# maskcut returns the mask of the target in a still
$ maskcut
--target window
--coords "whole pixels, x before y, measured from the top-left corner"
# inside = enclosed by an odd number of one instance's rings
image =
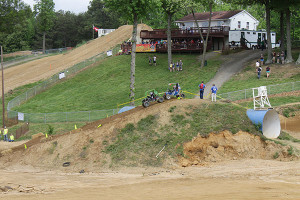
[[[257,34],[255,33],[257,32],[253,32],[253,35]]]
[[[247,34],[250,34],[250,32],[247,32]]]
[[[246,22],[246,29],[250,30],[249,29],[249,22]]]
[[[241,21],[238,21],[238,28],[241,28]]]

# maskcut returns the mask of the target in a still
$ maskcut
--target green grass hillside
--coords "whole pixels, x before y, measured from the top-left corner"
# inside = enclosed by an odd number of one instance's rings
[[[19,107],[14,109],[18,111],[28,113],[42,113],[80,111],[109,109],[116,108],[118,104],[129,101],[130,67],[131,56],[122,55],[108,58],[102,61],[98,66],[90,68],[78,74],[73,78],[60,82],[48,90],[38,95]],[[136,61],[136,81],[135,86],[136,98],[143,97],[146,90],[152,89],[156,89],[160,92],[166,91],[169,83],[174,83],[179,82],[182,88],[189,91],[194,92],[198,91],[198,85],[202,80],[206,82],[214,76],[220,65],[220,61],[216,58],[208,61],[208,66],[200,70],[198,59],[197,61],[198,54],[173,54],[173,60],[183,59],[183,71],[179,72],[169,72],[167,61],[167,54],[156,54],[158,62],[157,66],[149,66],[148,61],[149,56],[153,57],[155,54],[137,54]]]

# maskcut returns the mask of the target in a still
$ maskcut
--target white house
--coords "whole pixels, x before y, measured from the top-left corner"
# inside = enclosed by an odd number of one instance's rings
[[[114,29],[98,29],[98,37],[100,37],[108,34],[116,30]]]
[[[215,28],[220,27],[228,27],[229,35],[224,34],[224,38],[213,38],[213,49],[221,49],[225,46],[232,45],[240,45],[241,39],[245,39],[246,45],[250,48],[257,45],[258,40],[267,40],[267,35],[266,31],[256,31],[259,24],[259,21],[252,16],[251,14],[244,10],[234,10],[232,11],[224,11],[212,12],[211,21],[211,27]],[[178,28],[185,29],[193,28],[197,27],[192,14],[190,14],[174,22],[180,27]],[[206,12],[202,13],[194,13],[200,27],[208,27],[209,16],[210,12]],[[272,31],[271,35],[272,47],[275,47],[276,37],[276,33]]]
[[[251,14],[244,10],[236,10],[232,11],[224,11],[212,12],[211,21],[211,25],[212,27],[221,26],[229,26],[231,31],[232,30],[240,30],[244,29],[251,30],[256,30],[259,23],[260,22],[251,15]],[[174,22],[179,26],[179,28],[196,27],[198,27],[196,25],[192,14],[190,14]],[[208,27],[209,13],[210,12],[206,12],[202,13],[195,13],[195,16],[197,20],[200,27]]]

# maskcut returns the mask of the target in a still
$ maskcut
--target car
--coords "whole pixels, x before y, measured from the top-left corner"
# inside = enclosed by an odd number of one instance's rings
[[[172,89],[168,89],[168,91],[164,93],[163,97],[165,97],[163,98],[169,100],[173,97],[175,97],[179,98],[177,97],[185,98],[185,94],[182,91],[179,85],[179,83],[169,83],[169,86],[172,86],[173,85]]]
[[[143,108],[144,106],[145,108],[149,106],[151,102],[155,102],[157,101],[158,103],[162,103],[164,100],[164,98],[160,96],[158,92],[154,89],[150,90],[149,90],[145,92],[146,99],[145,97],[142,101]]]

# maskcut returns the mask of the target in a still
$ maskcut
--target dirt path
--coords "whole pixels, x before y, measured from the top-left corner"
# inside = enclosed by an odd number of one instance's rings
[[[98,38],[83,45],[73,50],[66,53],[47,57],[29,62],[13,67],[4,70],[5,93],[14,88],[48,78],[70,67],[87,59],[97,55],[100,53],[107,51],[131,37],[132,33],[132,25],[124,25],[119,28],[113,32],[105,36]],[[144,24],[140,24],[137,29],[144,29],[148,30],[152,28]],[[0,76],[2,79],[2,74]]]
[[[48,56],[50,55],[44,55],[40,54],[38,55],[34,55],[36,56],[26,58],[24,59],[9,61],[3,63],[3,65],[4,69],[8,68],[12,66],[19,65],[17,64],[22,64],[33,60],[40,59],[44,57]]]
[[[251,159],[242,161],[232,161],[201,167],[178,168],[173,170],[159,169],[151,169],[146,170],[137,168],[133,170],[83,174],[75,173],[67,173],[46,171],[24,166],[15,166],[5,170],[0,170],[1,176],[0,187],[10,186],[13,189],[0,194],[0,199],[28,199],[33,200],[38,199],[42,199],[46,200],[55,199],[77,200],[82,199],[168,199],[276,199],[299,199],[300,193],[299,187],[300,161],[287,162],[259,160]]]
[[[231,77],[231,76],[240,71],[241,71],[246,63],[256,58],[258,59],[263,51],[259,50],[244,50],[244,51],[226,56],[224,57],[226,60],[219,70],[216,74],[214,78],[212,79],[207,83],[206,84],[206,88],[204,92],[204,96],[208,98],[208,94],[210,93],[210,89],[214,83],[219,89],[226,81],[228,81]]]

